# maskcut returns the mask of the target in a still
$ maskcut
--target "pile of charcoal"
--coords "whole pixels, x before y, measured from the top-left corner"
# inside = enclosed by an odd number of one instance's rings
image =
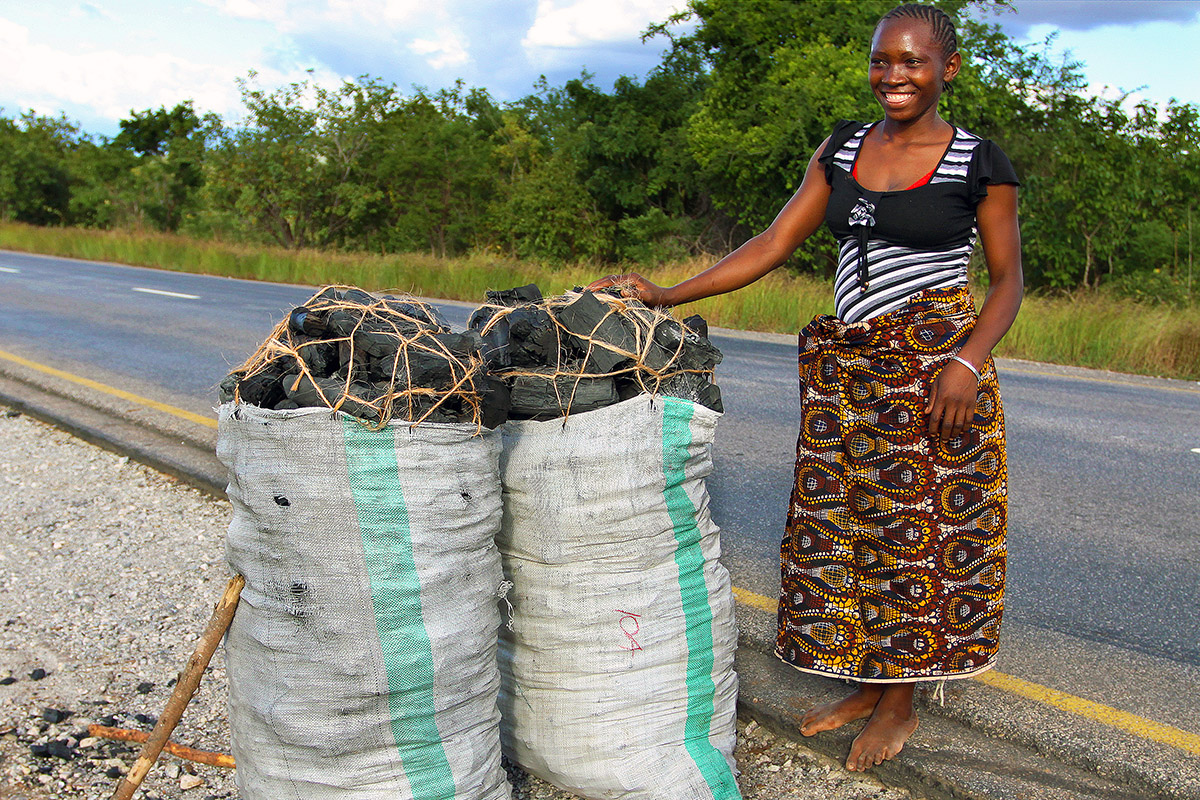
[[[279,410],[321,406],[341,410],[367,423],[380,426],[393,419],[415,422],[472,423],[494,428],[507,418],[509,396],[504,382],[488,376],[481,354],[481,340],[476,332],[454,333],[434,307],[416,300],[385,295],[379,297],[353,287],[325,287],[278,324],[256,353],[220,384],[221,402],[239,402]]]
[[[708,340],[707,323],[697,315],[680,322],[663,311],[610,291],[592,293],[579,288],[560,297],[544,299],[536,284],[487,293],[488,304],[475,310],[468,321],[469,332],[477,332],[483,342],[483,356],[491,373],[503,378],[509,389],[510,418],[544,420],[601,408],[643,393],[673,396],[697,402],[721,412],[720,389],[712,382],[714,369],[723,356]]]

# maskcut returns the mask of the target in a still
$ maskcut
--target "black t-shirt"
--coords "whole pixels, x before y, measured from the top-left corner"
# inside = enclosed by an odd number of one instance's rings
[[[879,192],[865,189],[851,175],[861,143],[873,124],[845,120],[837,124],[818,160],[823,166],[831,191],[824,220],[839,242],[841,251],[835,286],[836,313],[847,321],[865,319],[897,308],[919,290],[966,284],[966,266],[976,239],[976,206],[987,194],[989,185],[1020,183],[1009,160],[997,145],[958,127],[927,183],[909,189]],[[865,240],[867,246],[865,263],[858,243]]]

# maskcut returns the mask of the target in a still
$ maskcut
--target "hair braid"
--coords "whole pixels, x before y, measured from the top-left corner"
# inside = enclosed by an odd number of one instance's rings
[[[941,46],[943,58],[948,58],[958,50],[956,28],[951,18],[943,11],[935,6],[917,3],[906,3],[891,10],[881,17],[877,26],[890,19],[907,18],[920,20],[928,24],[931,30],[934,41]]]

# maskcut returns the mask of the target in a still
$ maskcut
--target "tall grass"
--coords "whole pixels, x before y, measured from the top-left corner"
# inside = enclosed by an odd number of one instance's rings
[[[422,254],[383,255],[293,250],[195,239],[155,233],[33,227],[14,223],[0,223],[0,248],[257,280],[318,285],[341,282],[372,290],[393,289],[426,296],[479,302],[486,290],[537,282],[548,295],[589,281],[612,269],[584,264],[563,266],[518,261],[479,254],[445,260]],[[996,350],[999,355],[1134,373],[1200,379],[1200,309],[1152,305],[1091,292],[1062,297],[1028,296],[1012,329]],[[831,310],[831,285],[818,279],[776,273],[736,293],[702,300],[688,307],[687,313],[700,313],[714,325],[747,330],[794,333],[816,314]],[[698,258],[657,267],[637,268],[657,283],[668,285],[705,268],[712,260]]]

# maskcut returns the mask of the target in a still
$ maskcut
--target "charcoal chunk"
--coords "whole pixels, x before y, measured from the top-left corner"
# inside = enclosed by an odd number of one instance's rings
[[[221,404],[226,403],[233,402],[235,395],[235,391],[238,384],[244,376],[245,372],[235,371],[226,376],[219,385],[219,400]]]
[[[68,710],[46,707],[42,709],[42,717],[47,723],[56,724],[61,722],[72,716],[72,712]]]
[[[486,292],[487,302],[492,305],[497,305],[514,307],[529,303],[536,303],[542,300],[543,296],[539,288],[535,283],[506,290],[494,291],[490,290]]]
[[[302,340],[297,345],[297,351],[309,371],[318,377],[327,377],[333,374],[340,366],[339,351],[336,344],[317,340]]]
[[[508,418],[512,403],[509,389],[506,383],[497,377],[487,376],[482,382],[480,402],[481,424],[488,428],[494,428],[503,423]]]
[[[559,355],[559,338],[554,321],[546,309],[530,306],[516,309],[507,315],[508,333],[508,360],[513,367],[537,367],[556,363]]]
[[[297,307],[289,314],[289,328],[296,333],[311,336],[320,336],[326,333],[328,314],[323,310],[316,310],[306,307]]]
[[[350,303],[363,306],[370,306],[380,301],[379,298],[363,290],[356,288],[349,288],[342,293],[341,300],[346,303]]]
[[[613,378],[579,378],[569,375],[560,375],[556,378],[548,375],[518,375],[513,378],[510,390],[511,404],[510,417],[517,419],[552,419],[566,413],[581,413],[614,404],[620,399]]]
[[[447,332],[451,329],[444,317],[432,306],[419,305],[386,294],[383,299],[387,308],[423,324],[419,326],[433,328],[440,332]]]
[[[707,339],[709,336],[709,330],[707,322],[699,315],[693,315],[683,319],[683,325],[688,328],[699,336]]]
[[[719,412],[724,412],[719,389],[715,384],[711,383],[707,374],[701,373],[685,373],[673,375],[663,380],[659,388],[659,393],[669,396],[676,397],[698,403]]]
[[[324,289],[308,301],[307,305],[314,308],[326,307],[330,304],[343,302],[344,293],[335,287],[329,286]]]
[[[583,371],[593,373],[609,373],[632,364],[632,358],[603,346],[610,345],[617,350],[633,353],[637,352],[637,341],[632,331],[631,323],[621,315],[613,312],[613,307],[597,299],[594,293],[584,292],[570,304],[558,310],[557,319],[572,334],[571,343],[580,355],[588,354]],[[591,343],[589,352],[589,338]]]
[[[364,314],[363,310],[336,309],[328,313],[326,324],[326,331],[330,336],[340,338],[350,337],[362,322]]]
[[[332,407],[340,397],[345,389],[345,384],[343,380],[336,378],[318,378],[314,380],[310,377],[299,374],[288,374],[282,381],[288,400],[294,402],[299,408],[310,407]]]
[[[262,407],[269,408],[283,398],[285,393],[282,383],[282,376],[279,366],[274,364],[269,364],[260,371],[245,377],[238,383],[238,396],[242,402]]]
[[[505,367],[512,364],[508,354],[509,336],[509,323],[506,315],[499,318],[485,334],[484,331],[497,315],[497,310],[486,305],[474,310],[468,318],[467,328],[480,336],[482,356],[490,368]]]

